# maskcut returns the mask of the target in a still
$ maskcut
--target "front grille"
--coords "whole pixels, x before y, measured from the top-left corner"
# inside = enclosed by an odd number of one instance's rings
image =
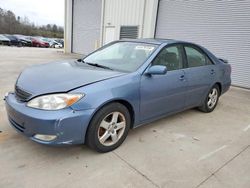
[[[17,99],[21,101],[27,101],[31,96],[31,94],[25,91],[19,87],[17,86],[15,86],[15,94]]]

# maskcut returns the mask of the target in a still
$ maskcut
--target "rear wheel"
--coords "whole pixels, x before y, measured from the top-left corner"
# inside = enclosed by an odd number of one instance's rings
[[[123,142],[127,136],[130,126],[131,123],[130,114],[127,108],[123,105],[119,103],[111,103],[99,110],[94,116],[89,126],[88,131],[86,137],[86,142],[89,147],[99,152],[108,152],[113,150],[120,146]]]
[[[220,91],[218,86],[217,84],[212,87],[207,95],[207,96],[204,102],[203,101],[203,105],[199,107],[199,111],[200,110],[207,113],[213,111],[217,105],[219,99],[220,93]]]

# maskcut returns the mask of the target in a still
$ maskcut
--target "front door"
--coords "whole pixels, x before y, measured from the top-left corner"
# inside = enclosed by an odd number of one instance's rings
[[[115,40],[115,27],[106,27],[105,29],[105,33],[104,44],[106,44]]]
[[[149,76],[145,74],[142,76],[141,81],[140,96],[141,94],[140,113],[141,121],[146,121],[149,119],[157,117],[163,115],[178,111],[185,107],[186,93],[187,85],[185,71],[183,66],[182,49],[180,46],[176,45],[163,48],[152,62],[151,66],[156,65],[163,65],[167,67],[167,73],[164,75],[153,75]]]

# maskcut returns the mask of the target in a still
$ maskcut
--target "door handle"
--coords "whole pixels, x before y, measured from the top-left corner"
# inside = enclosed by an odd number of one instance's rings
[[[215,70],[213,69],[211,69],[210,74],[213,74],[211,75],[215,74]]]
[[[185,79],[185,75],[181,75],[179,78],[179,80],[184,81]]]

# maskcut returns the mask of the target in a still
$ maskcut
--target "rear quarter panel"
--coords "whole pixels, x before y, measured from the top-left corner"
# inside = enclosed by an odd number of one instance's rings
[[[219,62],[217,65],[219,74],[218,76],[218,80],[221,84],[221,94],[223,94],[230,88],[231,82],[231,68],[230,64],[222,63],[224,62]]]
[[[230,64],[225,63],[217,58],[216,56],[207,49],[203,47],[198,45],[210,58],[215,64],[216,70],[216,78],[215,80],[216,82],[221,84],[221,94],[225,93],[230,87],[231,83],[231,68]]]

